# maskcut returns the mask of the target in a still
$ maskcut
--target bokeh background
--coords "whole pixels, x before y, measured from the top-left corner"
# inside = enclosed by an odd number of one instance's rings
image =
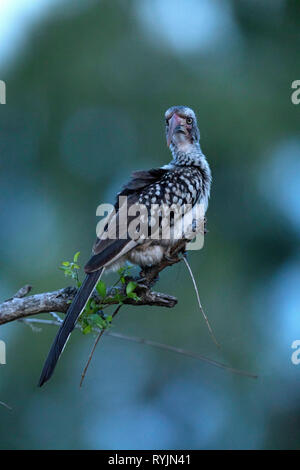
[[[80,377],[94,339],[75,331],[51,382],[41,389],[36,386],[40,371],[56,330],[54,326],[43,327],[40,333],[17,321],[0,327],[0,338],[7,342],[7,364],[0,366],[0,399],[12,406],[12,412],[0,406],[0,448],[5,449],[275,449],[300,448],[300,366],[291,364],[292,342],[300,337],[300,209],[300,139],[299,135],[300,107],[291,103],[291,82],[299,78],[300,12],[297,0],[236,0],[125,0],[101,1],[7,0],[0,3],[0,78],[7,83],[7,105],[0,105],[0,277],[0,297],[4,301],[26,283],[32,284],[34,293],[57,289],[69,284],[57,266],[80,250],[82,264],[88,258],[95,235],[97,204],[111,202],[120,185],[127,180],[133,170],[161,166],[171,160],[164,138],[164,110],[174,103],[192,106],[198,114],[202,147],[211,165],[213,176],[212,196],[208,213],[208,233],[203,251],[191,252],[190,261],[199,286],[201,298],[222,348],[218,352],[198,311],[194,291],[184,265],[178,265],[164,272],[156,289],[178,296],[179,302],[175,309],[125,307],[115,321],[113,330],[185,348],[259,375],[257,380],[231,374],[194,359],[109,337],[99,343],[83,387],[79,388]]]

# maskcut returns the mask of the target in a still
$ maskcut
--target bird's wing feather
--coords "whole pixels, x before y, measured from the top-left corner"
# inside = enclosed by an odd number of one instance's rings
[[[136,246],[137,243],[130,239],[127,235],[127,228],[130,223],[135,217],[126,215],[125,220],[119,217],[122,206],[119,202],[121,196],[126,196],[127,210],[134,204],[137,203],[142,191],[151,185],[160,181],[168,170],[159,168],[157,169],[151,169],[147,171],[137,171],[133,173],[130,180],[117,195],[117,199],[115,203],[114,210],[108,217],[106,225],[103,231],[96,240],[93,249],[93,254],[85,267],[86,273],[93,272],[102,267],[115,261]],[[103,237],[105,231],[109,233],[109,232],[119,234],[125,234],[123,238],[112,239]]]
[[[162,168],[155,169],[151,169],[147,171],[135,171],[132,175],[131,180],[125,185],[123,187],[120,193],[118,193],[118,196],[127,196],[137,194],[135,195],[139,196],[140,192],[152,184],[156,183],[161,180],[161,178],[170,170]]]

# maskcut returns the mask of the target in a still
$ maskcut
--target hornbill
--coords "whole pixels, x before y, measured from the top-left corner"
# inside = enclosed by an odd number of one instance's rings
[[[173,237],[165,238],[149,238],[149,232],[153,223],[153,217],[146,217],[147,236],[130,237],[125,229],[125,236],[112,237],[102,236],[104,232],[108,233],[113,224],[117,223],[119,230],[119,235],[122,231],[121,226],[124,222],[120,221],[120,214],[123,206],[119,202],[122,196],[127,205],[128,214],[134,205],[142,205],[148,209],[154,207],[183,207],[194,208],[198,203],[202,204],[204,215],[207,208],[211,182],[211,174],[209,166],[199,144],[200,134],[197,124],[196,116],[193,110],[185,106],[173,106],[165,112],[165,125],[167,142],[173,157],[170,163],[159,168],[134,172],[131,179],[118,194],[114,213],[109,217],[102,234],[98,234],[91,257],[85,266],[86,277],[69,308],[52,345],[41,374],[39,382],[39,387],[43,385],[52,375],[58,360],[79,316],[85,307],[104,269],[118,267],[128,261],[141,267],[158,264],[164,257],[168,257],[170,248],[174,243]],[[164,218],[164,212],[159,212],[158,222],[160,229]],[[126,215],[125,219],[126,225],[134,217]],[[170,224],[175,226],[174,216]],[[184,232],[181,238],[185,238]]]

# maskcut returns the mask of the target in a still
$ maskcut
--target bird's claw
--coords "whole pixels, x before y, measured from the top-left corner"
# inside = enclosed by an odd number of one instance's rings
[[[181,259],[180,258],[178,255],[174,256],[168,255],[170,254],[165,254],[164,256],[167,261],[173,263],[177,262]]]

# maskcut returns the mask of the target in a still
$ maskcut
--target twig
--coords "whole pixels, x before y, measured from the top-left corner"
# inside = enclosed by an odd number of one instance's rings
[[[60,326],[63,322],[63,320],[57,321],[59,320],[51,320],[36,318],[22,318],[24,319],[20,319],[19,321],[31,327],[31,324],[38,324],[47,325]],[[81,329],[80,325],[76,324],[75,327],[77,329]]]
[[[197,353],[193,352],[187,350],[162,343],[160,343],[142,338],[129,336],[114,332],[109,332],[108,334],[113,337],[137,343],[151,346],[157,348],[174,352],[179,354],[197,359],[210,364],[219,368],[225,369],[235,374],[242,375],[252,378],[257,378],[257,375],[241,370],[233,368],[227,365],[217,361],[211,359]]]
[[[130,336],[115,332],[103,330],[101,330],[98,328],[93,328],[93,331],[100,333],[103,331],[106,331],[106,335],[116,338],[128,341],[147,345],[156,348],[173,352],[183,356],[191,357],[219,368],[225,369],[235,374],[246,376],[255,379],[257,378],[257,375],[248,372],[233,368],[227,365],[209,358],[200,354],[176,347],[162,343],[154,342],[156,341],[148,340],[143,338]],[[31,318],[33,319],[27,319],[21,320],[25,323],[36,323],[40,324],[49,325],[60,326],[61,321],[41,319]],[[77,324],[75,328],[80,329],[81,327]]]
[[[86,373],[92,358],[95,351],[97,345],[100,339],[101,338],[105,331],[104,327],[99,333],[95,341],[92,349],[87,362],[83,371],[80,382],[80,387],[82,386]]]
[[[88,360],[82,374],[80,382],[80,387],[82,386],[86,373],[92,358],[95,351],[97,345],[100,339],[106,330],[103,328],[99,333],[96,339],[91,352],[89,356]],[[112,315],[112,318],[114,318],[119,311],[121,307],[124,304],[119,304],[118,306]]]
[[[55,320],[60,321],[61,321],[61,319],[59,315],[55,312],[49,312],[50,314]]]
[[[32,331],[32,332],[37,333],[41,332],[42,331],[41,328],[34,326],[30,321],[29,323],[29,319],[18,319],[17,321],[20,322],[24,322],[24,323],[26,322]],[[26,321],[28,320],[28,322]]]
[[[185,255],[183,255],[182,259],[186,265],[191,277],[194,287],[196,294],[199,307],[202,314],[204,318],[207,325],[209,331],[213,340],[217,346],[218,347],[220,348],[220,345],[216,339],[209,322],[207,317],[204,311],[201,303],[199,294],[196,282],[191,268],[187,260]]]
[[[24,297],[31,291],[32,287],[31,285],[26,285],[21,288],[14,294],[12,298],[6,300],[6,302],[10,301],[15,298],[22,298]]]
[[[28,284],[19,289],[15,295],[14,294],[14,298],[22,298],[24,297],[31,291],[32,287],[32,286]]]
[[[2,406],[10,410],[12,410],[12,407],[11,407],[5,403],[1,401],[0,402],[0,406]]]

